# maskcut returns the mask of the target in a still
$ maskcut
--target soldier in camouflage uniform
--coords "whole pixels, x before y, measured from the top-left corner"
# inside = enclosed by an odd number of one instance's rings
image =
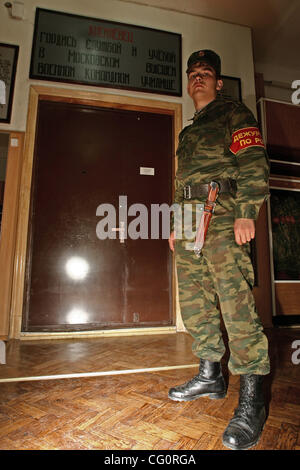
[[[196,110],[192,123],[181,131],[179,139],[175,202],[185,207],[189,203],[188,210],[195,214],[195,205],[206,201],[208,184],[212,181],[218,182],[220,189],[200,258],[190,248],[190,241],[185,234],[179,239],[173,231],[169,240],[170,248],[175,251],[178,277],[179,297],[184,324],[194,339],[193,352],[200,360],[199,374],[186,383],[170,389],[169,398],[179,401],[193,400],[202,396],[213,398],[225,398],[226,388],[220,364],[225,349],[220,328],[220,308],[229,339],[230,357],[228,366],[231,373],[241,375],[239,405],[223,436],[223,444],[234,449],[245,449],[257,443],[265,421],[265,409],[262,391],[263,376],[269,373],[268,343],[255,307],[252,291],[254,277],[250,254],[249,242],[255,235],[255,222],[262,204],[269,194],[268,185],[269,165],[263,142],[254,117],[250,110],[243,104],[218,97],[217,93],[222,87],[220,57],[212,51],[204,50],[192,54],[188,62],[188,92],[194,102]],[[197,227],[194,217],[192,228],[195,233]]]

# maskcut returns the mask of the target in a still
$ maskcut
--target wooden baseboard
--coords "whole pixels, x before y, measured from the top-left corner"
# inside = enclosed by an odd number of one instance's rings
[[[89,338],[110,337],[125,336],[148,335],[172,334],[177,332],[176,326],[172,326],[168,327],[142,328],[115,329],[113,330],[101,330],[70,332],[21,332],[20,335],[20,340],[49,340],[53,339],[55,340],[60,339]]]

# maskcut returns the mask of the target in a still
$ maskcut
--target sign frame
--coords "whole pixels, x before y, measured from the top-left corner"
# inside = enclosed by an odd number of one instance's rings
[[[221,78],[223,81],[223,89],[220,91],[220,95],[233,100],[236,101],[242,102],[241,82],[240,78],[222,75],[221,74]]]
[[[37,7],[36,10],[34,31],[31,56],[29,76],[30,79],[60,82],[90,86],[95,86],[103,88],[113,88],[150,93],[160,94],[172,96],[182,96],[182,34],[171,32],[126,23],[122,23],[104,19],[101,19],[59,11],[47,9]],[[42,76],[36,73],[35,69],[38,58],[38,50],[39,45],[38,36],[40,32],[39,27],[40,12],[51,15],[55,14],[70,18],[73,18],[78,21],[85,20],[88,22],[98,23],[100,28],[102,23],[111,25],[116,28],[125,27],[132,30],[136,30],[140,32],[144,31],[155,34],[156,33],[162,34],[177,39],[176,52],[178,59],[178,66],[176,63],[176,90],[172,91],[163,90],[151,88],[147,88],[142,86],[131,86],[119,84],[100,82],[92,82],[85,80],[71,79],[63,77],[56,77]]]
[[[14,95],[15,81],[19,51],[19,46],[5,43],[0,43],[0,62],[1,60],[1,55],[6,53],[7,55],[4,59],[10,61],[8,74],[8,79],[4,81],[2,75],[0,78],[5,84],[6,90],[5,89],[6,98],[6,104],[0,104],[0,123],[10,123],[12,111],[13,97]],[[6,93],[7,89],[8,93]],[[1,62],[0,65],[1,68]]]

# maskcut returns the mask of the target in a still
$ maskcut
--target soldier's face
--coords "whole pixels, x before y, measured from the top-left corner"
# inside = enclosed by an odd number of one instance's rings
[[[198,65],[196,64],[190,71],[188,74],[188,81],[187,90],[190,97],[195,101],[195,99],[202,97],[206,99],[215,98],[218,91],[222,88],[223,84],[222,80],[217,80],[215,71],[212,67],[207,64]]]

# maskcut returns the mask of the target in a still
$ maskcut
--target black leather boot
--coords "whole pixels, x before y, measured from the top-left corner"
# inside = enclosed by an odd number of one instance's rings
[[[200,359],[199,374],[197,375],[187,382],[181,385],[171,388],[168,395],[169,398],[175,401],[191,401],[204,396],[208,396],[212,399],[218,399],[226,397],[226,387],[219,362],[213,362],[206,360]]]
[[[263,376],[261,375],[247,374],[240,377],[240,392],[238,408],[234,411],[234,416],[229,423],[223,435],[223,444],[231,449],[238,450],[242,450],[247,449],[257,444],[261,435],[266,418],[266,413],[263,394]]]

